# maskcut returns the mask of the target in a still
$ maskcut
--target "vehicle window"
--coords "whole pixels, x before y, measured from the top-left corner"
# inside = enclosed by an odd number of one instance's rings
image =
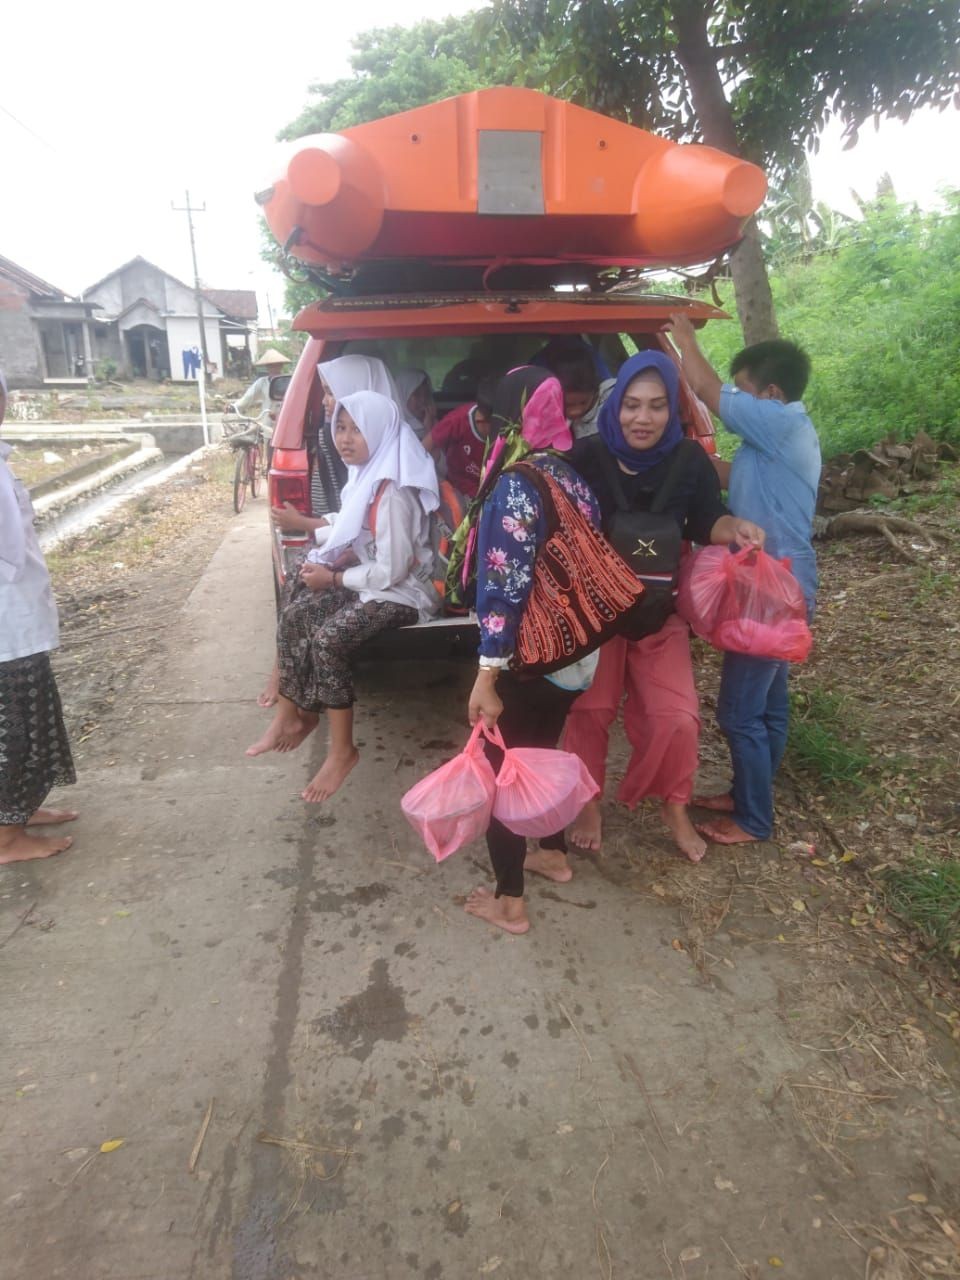
[[[378,357],[394,372],[403,367],[423,368],[429,375],[438,401],[446,408],[472,398],[478,380],[490,373],[504,373],[517,366],[531,362],[558,335],[527,333],[378,340],[353,340],[344,344],[341,354],[361,354]],[[629,353],[622,337],[616,334],[583,335],[568,335],[591,343],[609,374],[613,377]]]

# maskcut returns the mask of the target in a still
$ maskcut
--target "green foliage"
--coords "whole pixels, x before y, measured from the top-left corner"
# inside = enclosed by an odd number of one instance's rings
[[[887,899],[892,909],[905,920],[919,929],[931,947],[956,960],[960,957],[960,863],[920,857],[912,859],[903,865],[887,868],[882,877]]]
[[[782,336],[800,343],[810,354],[814,371],[804,400],[819,431],[825,458],[871,444],[890,433],[909,439],[921,428],[937,439],[960,440],[960,194],[949,195],[945,212],[923,213],[885,198],[865,207],[865,216],[836,251],[789,263],[773,274],[772,285]],[[722,376],[742,342],[736,326],[716,323],[703,330],[703,347]],[[726,306],[732,301],[731,285],[722,282],[719,293]]]
[[[312,100],[296,120],[281,131],[281,138],[294,138],[316,132],[337,131],[489,85],[508,83],[532,84],[539,73],[535,64],[507,68],[495,58],[483,59],[474,32],[475,15],[450,17],[437,21],[425,20],[409,28],[397,26],[370,30],[357,36],[350,61],[353,75],[335,82],[310,86]]]
[[[104,358],[98,362],[95,368],[95,380],[102,382],[106,382],[115,379],[117,375],[119,367],[116,361],[110,358]]]
[[[515,61],[546,52],[544,87],[604,112],[682,140],[703,140],[733,150],[720,136],[724,122],[717,118],[726,96],[733,126],[728,138],[746,156],[777,171],[795,168],[830,116],[843,120],[852,145],[864,121],[888,114],[904,120],[920,105],[948,103],[960,85],[956,48],[960,32],[960,12],[954,0],[873,0],[792,0],[788,5],[756,0],[572,0],[498,0],[477,18],[482,43],[502,59],[512,50]]]
[[[871,756],[862,741],[850,730],[849,719],[843,700],[836,695],[813,687],[808,691],[791,693],[791,725],[788,749],[790,759],[797,768],[814,775],[819,785],[842,789],[862,790],[866,784],[866,774],[871,764]]]
[[[775,270],[797,260],[807,260],[818,253],[835,251],[847,240],[856,228],[855,220],[822,202],[813,200],[809,165],[805,157],[801,166],[770,186],[767,198],[758,216],[761,242],[768,267]]]

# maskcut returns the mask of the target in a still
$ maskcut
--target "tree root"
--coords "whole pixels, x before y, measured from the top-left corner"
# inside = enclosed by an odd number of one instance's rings
[[[874,533],[884,537],[898,555],[913,564],[923,563],[923,557],[901,541],[895,534],[902,533],[923,539],[929,553],[937,552],[936,537],[948,543],[951,539],[943,533],[934,533],[910,519],[889,513],[855,510],[838,514],[824,522],[819,522],[818,536],[831,538],[860,533]]]

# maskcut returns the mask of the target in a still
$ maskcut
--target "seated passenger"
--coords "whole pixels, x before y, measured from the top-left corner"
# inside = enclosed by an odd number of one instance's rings
[[[560,382],[564,392],[564,411],[575,440],[597,435],[600,410],[617,381],[612,378],[601,380],[594,361],[588,351],[567,351],[556,356],[550,367]]]
[[[492,413],[493,396],[498,382],[496,376],[481,380],[477,387],[475,402],[460,405],[445,416],[423,439],[423,447],[432,453],[439,453],[445,465],[446,477],[458,492],[471,499],[478,493],[482,463],[493,424]]]
[[[318,724],[324,711],[329,723],[329,754],[301,797],[308,802],[322,802],[338,789],[360,758],[353,740],[354,688],[350,661],[363,642],[383,631],[425,621],[438,612],[440,601],[432,582],[433,559],[429,515],[438,505],[438,487],[434,465],[402,421],[396,403],[377,393],[363,391],[347,396],[334,412],[334,444],[350,473],[339,510],[315,535],[323,547],[310,553],[300,570],[300,582],[278,620],[279,699],[276,714],[265,734],[246,751],[251,757],[272,750],[286,752],[299,746]],[[352,567],[340,568],[348,558]]]
[[[315,472],[311,479],[312,515],[306,515],[289,503],[271,511],[271,520],[283,533],[311,533],[326,523],[326,515],[339,509],[341,490],[346,481],[346,471],[333,443],[331,423],[334,406],[348,395],[365,390],[377,392],[399,404],[399,394],[391,374],[381,359],[362,355],[351,354],[320,363],[317,370],[323,393],[324,420],[318,431]],[[320,484],[312,483],[315,476]]]
[[[323,393],[323,422],[319,424],[311,474],[311,514],[304,513],[288,502],[270,511],[272,524],[284,534],[311,534],[327,525],[329,515],[339,510],[342,489],[347,479],[347,470],[333,443],[332,421],[335,404],[353,393],[366,390],[378,392],[399,405],[395,383],[385,364],[379,358],[352,354],[319,363],[317,370]],[[277,703],[279,672],[276,660],[267,682],[257,699],[259,707],[269,708]],[[301,560],[287,579],[282,603],[289,602],[291,591],[298,585]]]
[[[407,423],[414,431],[417,437],[421,439],[432,430],[437,420],[437,409],[432,384],[429,376],[423,369],[403,368],[396,373],[397,400],[402,414]]]

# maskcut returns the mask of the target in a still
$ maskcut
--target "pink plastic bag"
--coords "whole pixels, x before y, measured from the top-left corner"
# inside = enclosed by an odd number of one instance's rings
[[[578,756],[563,751],[537,748],[506,748],[498,729],[484,730],[489,740],[504,751],[504,759],[497,777],[493,816],[514,833],[530,837],[543,837],[562,830],[575,819],[585,804],[599,794],[599,788]]]
[[[682,569],[676,609],[698,635],[718,649],[769,659],[804,662],[813,646],[804,596],[787,560],[777,560],[762,550],[744,549],[732,554],[726,546],[710,546],[695,554]]]
[[[494,772],[484,753],[480,738],[482,726],[479,722],[461,753],[414,785],[401,799],[401,810],[438,862],[449,856],[461,846],[483,835],[489,825],[496,785]]]

